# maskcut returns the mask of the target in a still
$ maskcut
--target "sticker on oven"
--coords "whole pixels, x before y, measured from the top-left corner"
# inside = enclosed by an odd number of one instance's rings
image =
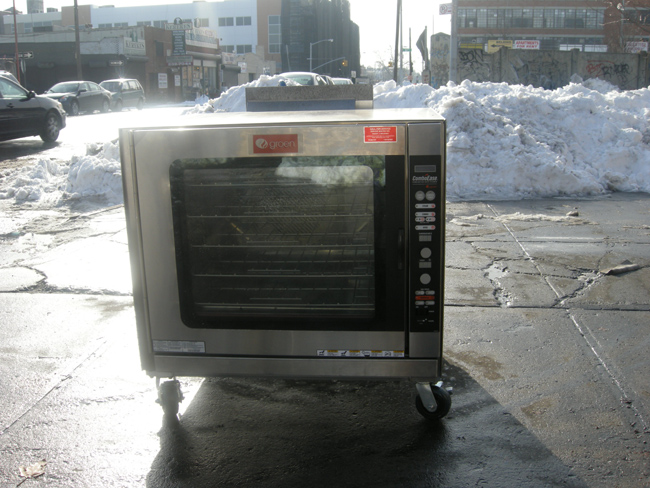
[[[354,357],[365,358],[401,358],[405,357],[403,350],[392,350],[388,351],[382,350],[318,350],[316,354],[320,357],[346,357],[350,358]]]
[[[184,341],[162,340],[153,340],[153,348],[154,352],[167,353],[205,353],[205,342],[199,341]]]
[[[397,142],[397,126],[368,126],[364,128],[364,143],[386,143]]]

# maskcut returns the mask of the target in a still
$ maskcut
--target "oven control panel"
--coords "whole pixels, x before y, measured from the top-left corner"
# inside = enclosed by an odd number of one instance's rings
[[[414,332],[439,332],[442,318],[441,307],[444,266],[443,240],[444,236],[444,204],[442,187],[443,181],[443,170],[440,156],[410,156],[409,161],[409,201],[408,205],[409,235],[409,331]]]

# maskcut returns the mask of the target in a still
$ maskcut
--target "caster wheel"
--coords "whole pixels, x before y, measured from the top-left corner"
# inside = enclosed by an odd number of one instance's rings
[[[163,409],[165,416],[176,416],[179,411],[179,403],[184,399],[180,387],[180,382],[176,379],[171,381],[166,381],[159,386],[158,393],[158,403],[160,403]]]
[[[435,385],[431,385],[431,389],[436,403],[436,408],[432,411],[428,410],[424,405],[420,396],[416,396],[416,408],[423,417],[429,420],[437,420],[442,418],[447,415],[451,407],[451,396],[449,392],[440,386]]]

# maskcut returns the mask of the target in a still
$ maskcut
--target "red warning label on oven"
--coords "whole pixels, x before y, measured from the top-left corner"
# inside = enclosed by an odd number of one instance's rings
[[[397,126],[370,126],[368,127],[364,127],[364,139],[365,143],[376,143],[397,142]]]
[[[253,135],[253,153],[257,154],[280,153],[298,153],[298,134],[277,134],[275,135]]]

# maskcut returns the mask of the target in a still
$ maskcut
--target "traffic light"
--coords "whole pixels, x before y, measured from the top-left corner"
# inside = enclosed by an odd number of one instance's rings
[[[348,60],[346,59],[345,58],[342,62],[342,66],[345,67],[349,66],[348,65]]]

